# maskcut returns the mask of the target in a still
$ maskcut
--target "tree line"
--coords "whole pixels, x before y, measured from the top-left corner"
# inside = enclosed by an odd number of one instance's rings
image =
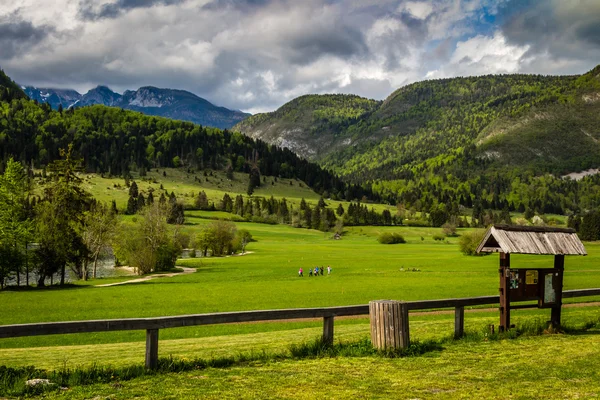
[[[17,97],[16,90],[0,83],[0,169],[5,167],[7,160],[11,157],[31,167],[42,168],[60,158],[60,149],[72,144],[73,154],[83,160],[84,171],[119,176],[129,176],[131,171],[136,171],[143,176],[148,169],[162,167],[210,168],[248,173],[252,179],[248,189],[250,193],[256,185],[256,177],[260,175],[302,180],[318,193],[326,193],[341,199],[371,197],[370,191],[360,185],[346,183],[334,174],[313,163],[299,157],[286,148],[280,148],[235,132],[196,125],[192,123],[145,115],[132,111],[98,105],[66,110],[52,110],[47,103],[39,104],[26,98],[22,92]]]

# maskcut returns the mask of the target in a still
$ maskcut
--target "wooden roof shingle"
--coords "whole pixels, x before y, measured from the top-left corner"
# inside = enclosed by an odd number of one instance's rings
[[[477,249],[477,253],[486,252],[499,252],[521,254],[554,255],[587,255],[585,248],[573,229],[546,227],[511,226],[507,225],[495,225],[489,228]]]

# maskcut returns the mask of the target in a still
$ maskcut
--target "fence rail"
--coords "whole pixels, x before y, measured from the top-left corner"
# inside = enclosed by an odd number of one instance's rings
[[[335,317],[369,315],[369,304],[363,305],[320,308],[306,308],[214,313],[162,317],[77,321],[37,323],[30,324],[0,325],[0,338],[63,334],[101,332],[128,330],[146,330],[146,368],[156,368],[158,356],[158,330],[167,328],[234,323],[317,318],[323,318],[323,341],[333,343],[333,322]],[[416,301],[406,302],[409,310],[417,310],[455,308],[455,336],[460,337],[464,331],[464,307],[471,306],[494,305],[499,303],[499,296],[485,296],[479,297]],[[600,288],[591,289],[571,290],[563,292],[563,298],[572,298],[590,296],[600,296]],[[537,304],[525,304],[518,308],[537,308]]]

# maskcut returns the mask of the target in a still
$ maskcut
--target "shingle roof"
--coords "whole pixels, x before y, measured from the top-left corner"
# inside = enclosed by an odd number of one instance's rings
[[[500,225],[495,225],[489,228],[477,249],[477,253],[484,252],[498,252],[524,254],[553,255],[587,255],[586,251],[582,243],[573,229],[546,227],[535,227]]]

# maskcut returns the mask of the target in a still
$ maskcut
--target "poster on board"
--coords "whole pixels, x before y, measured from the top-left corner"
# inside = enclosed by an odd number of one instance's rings
[[[545,275],[544,284],[544,303],[555,303],[556,301],[556,295],[553,284],[553,274],[547,274]]]
[[[527,285],[531,285],[538,284],[538,271],[536,270],[527,270],[526,273],[526,283]]]

